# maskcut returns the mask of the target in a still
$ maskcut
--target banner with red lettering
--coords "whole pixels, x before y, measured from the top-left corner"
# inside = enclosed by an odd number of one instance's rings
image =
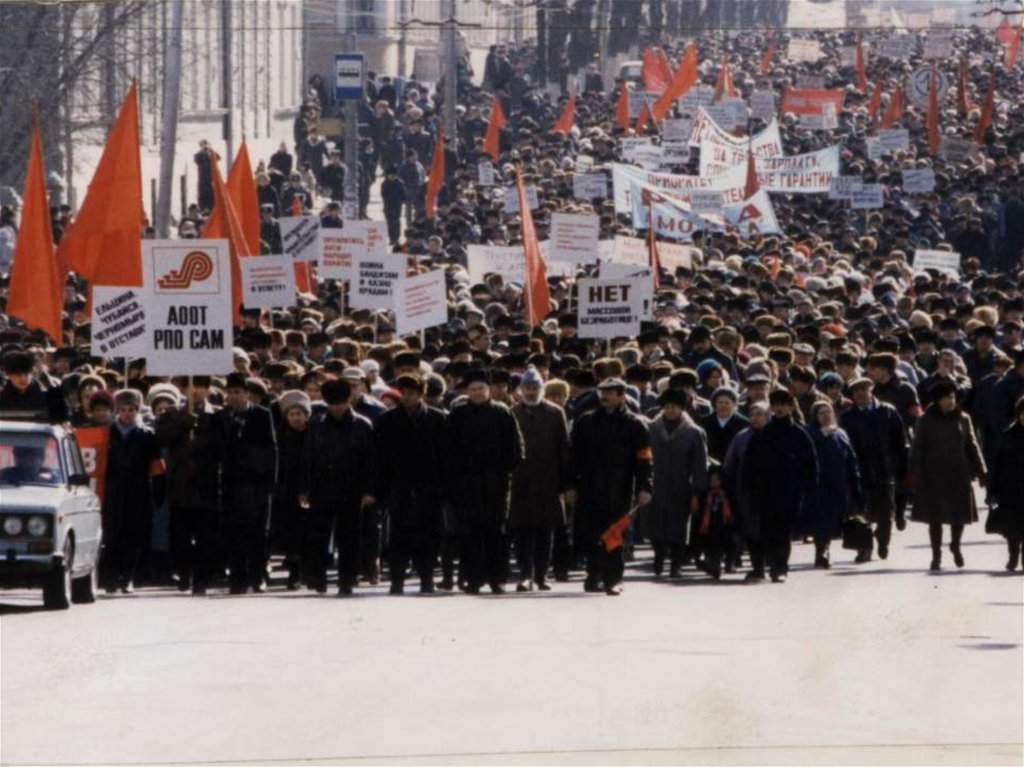
[[[800,88],[787,88],[784,93],[780,112],[801,115],[822,115],[825,104],[832,104],[837,115],[843,110],[845,94],[844,89],[823,90]]]
[[[735,232],[744,237],[754,237],[758,235],[780,233],[780,229],[767,191],[762,189],[749,198],[739,202],[724,205],[720,213],[696,213],[688,201],[643,184],[634,182],[631,191],[633,226],[637,229],[647,229],[652,220],[656,234],[674,240],[691,241],[693,232]],[[653,205],[653,210],[648,210],[649,205]]]
[[[717,176],[710,177],[656,172],[624,164],[612,163],[612,169],[615,209],[617,213],[631,214],[630,185],[634,182],[647,185],[656,190],[670,192],[674,198],[690,203],[689,192],[697,190],[714,190],[723,192],[723,201],[726,205],[743,201],[746,181],[746,170],[744,165],[738,165]]]

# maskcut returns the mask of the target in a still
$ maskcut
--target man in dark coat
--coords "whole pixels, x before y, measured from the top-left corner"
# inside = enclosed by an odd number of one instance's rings
[[[894,407],[873,397],[873,382],[866,377],[852,381],[850,388],[853,405],[840,417],[840,425],[847,434],[857,455],[866,506],[865,510],[868,521],[875,524],[879,558],[887,558],[896,505],[895,490],[905,480],[908,463],[908,446],[902,421]],[[871,549],[858,552],[856,562],[870,561]]]
[[[543,400],[543,381],[535,366],[529,366],[520,383],[521,401],[512,408],[525,444],[525,460],[518,467],[513,477],[510,513],[510,525],[514,535],[516,557],[521,576],[517,591],[550,590],[546,577],[551,555],[554,530],[566,522],[563,498],[570,481],[570,458],[568,429],[564,413],[559,407]]]
[[[598,386],[602,406],[583,415],[576,421],[572,437],[572,469],[579,499],[578,511],[579,531],[587,557],[587,575],[583,588],[588,592],[604,591],[611,596],[621,594],[624,569],[623,546],[608,552],[601,538],[611,525],[627,514],[634,503],[641,506],[650,503],[652,496],[652,452],[648,430],[642,418],[631,413],[626,407],[626,384],[621,379],[609,378]]]
[[[5,419],[42,421],[54,424],[67,422],[69,415],[66,402],[59,386],[49,386],[44,388],[41,382],[34,376],[35,358],[31,352],[23,351],[11,351],[4,355],[3,366],[7,380],[0,392],[0,413]]]
[[[214,204],[214,196],[212,178],[212,163],[216,159],[211,157],[211,152],[207,140],[200,140],[200,151],[194,155],[194,161],[197,167],[197,192],[199,208],[205,212],[211,211]]]
[[[709,457],[720,464],[724,462],[725,455],[734,437],[749,426],[749,420],[737,411],[738,397],[734,389],[721,387],[713,392],[710,402],[715,411],[703,417],[698,422],[707,437],[707,450]]]
[[[361,509],[374,503],[376,451],[372,424],[351,408],[352,389],[348,381],[340,379],[323,382],[320,393],[327,406],[327,412],[318,414],[312,423],[309,443],[308,472],[304,489],[300,497],[300,506],[311,509],[311,529],[308,567],[302,569],[311,573],[311,585],[320,593],[326,593],[326,556],[332,524],[335,532],[335,546],[338,552],[339,596],[351,595],[357,578],[360,546]]]
[[[191,404],[187,409],[170,408],[158,417],[154,428],[156,439],[165,456],[167,472],[167,497],[170,515],[171,554],[179,575],[179,591],[187,591],[191,585],[193,595],[205,594],[211,575],[220,514],[218,465],[216,452],[215,409],[205,400],[211,380],[206,376],[195,376],[192,381]]]
[[[276,479],[278,451],[272,415],[267,408],[251,404],[247,395],[245,376],[239,373],[231,373],[226,382],[226,407],[215,414],[216,453],[220,471],[231,579],[229,591],[233,594],[244,594],[249,586],[258,593],[265,591],[267,543],[272,495]]]
[[[395,382],[402,399],[401,405],[380,415],[376,427],[378,457],[377,494],[388,516],[388,552],[392,594],[402,594],[406,569],[411,560],[419,578],[421,593],[434,593],[433,572],[439,552],[443,526],[444,463],[446,456],[446,417],[444,413],[423,403],[427,383],[418,375],[402,375]]]
[[[381,185],[380,192],[383,204],[384,214],[387,224],[389,242],[392,246],[397,245],[401,236],[401,218],[402,206],[406,202],[405,189],[398,177],[398,169],[393,165],[389,165],[386,169],[386,176]]]
[[[164,473],[159,446],[152,431],[143,425],[138,416],[143,396],[134,389],[124,389],[115,396],[116,417],[110,431],[103,509],[103,556],[101,572],[104,587],[107,593],[114,593],[118,587],[126,595],[133,591],[135,572],[140,557],[148,541],[152,527],[152,515],[155,504],[153,479]]]
[[[813,444],[806,431],[794,422],[793,414],[797,403],[787,390],[776,390],[768,396],[773,416],[770,422],[752,436],[743,478],[751,494],[753,511],[759,518],[760,526],[759,551],[751,551],[752,571],[748,576],[749,580],[764,579],[763,567],[767,565],[773,582],[784,582],[788,574],[792,529],[805,496],[817,483],[817,460]]]
[[[491,400],[488,373],[483,370],[471,370],[464,376],[467,400],[453,408],[448,418],[448,467],[449,495],[461,532],[461,580],[466,582],[466,593],[477,594],[485,583],[497,594],[504,593],[507,560],[506,525],[509,510],[511,475],[523,457],[523,441],[515,418],[507,406]]]

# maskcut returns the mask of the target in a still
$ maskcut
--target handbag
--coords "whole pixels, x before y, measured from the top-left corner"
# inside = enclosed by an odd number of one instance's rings
[[[860,551],[873,549],[872,528],[864,517],[858,515],[854,515],[847,518],[843,523],[842,536],[842,549]]]
[[[986,534],[1003,534],[1006,521],[1006,514],[1001,510],[999,506],[994,506],[990,505],[985,524],[985,530]]]

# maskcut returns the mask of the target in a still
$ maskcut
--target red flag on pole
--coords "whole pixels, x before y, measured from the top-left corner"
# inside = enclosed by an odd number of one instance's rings
[[[531,328],[539,325],[550,311],[549,294],[545,265],[537,237],[534,224],[521,173],[517,173],[517,189],[521,220],[521,230],[523,242],[525,262],[525,275],[524,286],[525,308],[524,317]]]
[[[980,117],[973,136],[975,142],[980,144],[984,143],[986,134],[988,129],[991,125],[994,111],[995,85],[995,75],[991,74],[989,88],[983,105]]]
[[[756,161],[752,149],[752,139],[748,144],[747,167],[744,194],[744,199],[748,199],[754,196],[760,189],[756,168]]]
[[[939,152],[940,138],[937,75],[937,70],[933,64],[931,74],[930,85],[928,97],[928,105],[926,123],[929,151],[931,155],[935,155]]]
[[[777,50],[777,44],[774,37],[774,31],[769,27],[766,34],[766,39],[768,43],[766,50],[760,62],[759,72],[761,76],[765,76],[770,72],[773,60]]]
[[[996,30],[995,35],[995,39],[999,42],[1005,44],[1011,42],[1013,35],[1009,22],[1008,16],[1004,15],[1003,20]]]
[[[495,97],[492,103],[492,109],[490,118],[485,135],[483,150],[485,153],[490,154],[494,162],[498,161],[500,154],[500,132],[507,124],[507,120],[505,116],[499,99]]]
[[[226,182],[226,187],[239,220],[250,254],[260,254],[260,220],[258,196],[246,143],[243,139]]]
[[[658,251],[656,236],[656,230],[654,222],[654,197],[646,190],[644,190],[644,195],[648,204],[648,241],[649,263],[654,279],[654,287],[655,291],[660,290],[660,259]]]
[[[1019,26],[1010,34],[1012,35],[1007,46],[1005,58],[1005,65],[1007,69],[1011,69],[1015,66],[1019,53],[1021,43],[1022,33],[1024,33],[1024,27]]]
[[[714,97],[716,103],[726,97],[731,98],[735,97],[736,93],[730,67],[727,59],[723,58],[721,67],[719,70],[716,83]]]
[[[643,63],[641,75],[645,91],[661,94],[669,86],[672,76],[667,60],[659,48],[649,48],[644,51],[642,58]]]
[[[857,89],[862,92],[866,92],[868,83],[866,72],[866,67],[863,46],[862,36],[858,35],[856,44],[855,59],[855,65],[857,81]]]
[[[573,91],[561,115],[551,128],[553,132],[559,131],[568,134],[575,123],[576,97],[575,91]]]
[[[7,313],[19,319],[29,327],[43,330],[57,347],[63,345],[62,319],[63,305],[63,273],[58,265],[52,239],[52,231],[47,195],[40,127],[35,105],[33,103],[33,122],[20,229],[16,241],[10,277]]]
[[[652,120],[651,112],[646,102],[645,102],[642,107],[635,126],[637,136],[646,134]]]
[[[966,117],[972,106],[969,102],[967,87],[968,85],[968,70],[966,57],[961,57],[958,70],[957,94],[958,106],[958,111],[962,117]]]
[[[296,261],[293,265],[296,289],[301,293],[311,293],[313,282],[310,262],[304,261]],[[294,196],[291,205],[290,215],[295,217],[304,215],[302,199],[298,196]]]
[[[653,119],[657,122],[662,121],[677,99],[684,95],[697,81],[698,77],[697,69],[698,65],[698,50],[696,41],[690,41],[687,46],[678,69],[669,86],[653,105],[651,111]]]
[[[883,116],[881,123],[881,129],[891,129],[895,123],[902,118],[904,110],[902,88],[897,85],[891,96],[891,100]]]
[[[229,241],[230,251],[233,319],[236,325],[241,325],[242,289],[240,258],[254,255],[250,249],[243,232],[241,224],[225,185],[216,160],[211,157],[211,163],[214,197],[214,206],[202,232],[203,237],[209,239],[225,239]]]
[[[425,199],[425,210],[427,219],[434,219],[437,199],[445,177],[445,163],[443,125],[438,124],[436,142],[427,184]]]
[[[74,224],[61,240],[58,261],[93,284],[131,286],[142,286],[141,240],[143,221],[142,177],[139,144],[139,123],[136,84],[134,80],[109,135],[98,165]]]
[[[616,108],[616,124],[623,133],[627,132],[630,126],[629,117],[629,89],[624,82],[620,87],[620,91]]]
[[[876,83],[874,88],[867,108],[869,117],[871,118],[872,126],[872,134],[877,136],[879,119],[879,112],[883,90],[883,83],[880,78]]]

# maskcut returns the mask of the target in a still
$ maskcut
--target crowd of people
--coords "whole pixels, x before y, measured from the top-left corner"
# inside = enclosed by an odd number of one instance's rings
[[[975,483],[984,489],[989,530],[1007,538],[1009,571],[1020,569],[1024,534],[1024,67],[1007,67],[992,31],[971,28],[955,33],[956,58],[938,65],[964,82],[967,111],[943,106],[941,128],[950,137],[972,136],[990,83],[995,83],[993,118],[976,153],[958,162],[928,152],[925,109],[908,105],[897,123],[909,130],[910,148],[867,157],[872,91],[902,81],[914,63],[870,56],[867,91],[860,91],[839,56],[855,32],[813,32],[825,55],[817,62],[787,62],[781,55],[760,75],[767,39],[762,33],[710,34],[701,37],[701,81],[711,85],[726,62],[743,96],[757,87],[781,91],[807,75],[846,91],[836,128],[811,130],[786,113],[778,123],[787,155],[841,144],[843,173],[885,185],[885,206],[864,214],[824,195],[771,195],[782,233],[747,237],[734,232],[694,233],[695,267],[659,271],[653,308],[639,335],[598,342],[578,335],[574,282],[595,267],[548,278],[551,305],[541,325],[524,320],[524,285],[491,274],[474,283],[467,269],[467,245],[521,243],[521,222],[477,175],[494,97],[507,117],[495,163],[499,185],[521,175],[538,192],[533,224],[543,240],[555,211],[598,214],[602,239],[638,234],[609,198],[574,199],[576,167],[602,173],[623,154],[615,107],[626,80],[605,84],[597,61],[581,80],[572,130],[551,131],[570,94],[555,101],[532,80],[530,50],[497,45],[488,58],[482,86],[461,82],[457,135],[445,141],[445,178],[432,219],[424,210],[442,90],[380,77],[367,87],[358,167],[360,216],[367,216],[376,179],[391,246],[416,270],[446,271],[450,322],[415,336],[397,337],[389,313],[349,308],[343,283],[323,279],[287,310],[245,311],[230,375],[153,378],[142,360],[114,361],[91,355],[85,284],[69,277],[64,338],[48,341],[5,315],[2,411],[111,428],[104,503],[103,586],[128,593],[142,571],[199,594],[224,582],[234,594],[266,589],[268,555],[283,553],[288,587],[327,592],[327,567],[335,556],[340,596],[386,575],[395,594],[413,574],[421,590],[504,591],[514,552],[516,590],[546,590],[583,569],[585,591],[620,594],[626,560],[649,542],[655,577],[677,578],[691,566],[714,580],[741,571],[749,582],[787,580],[792,541],[814,543],[814,567],[830,568],[838,539],[857,564],[888,557],[893,538],[910,520],[928,525],[932,571],[943,567],[944,527],[954,565],[963,568],[963,527],[979,520]],[[344,226],[341,208],[346,168],[315,125],[327,97],[314,86],[293,138],[256,171],[264,252],[280,252],[278,216],[319,209],[326,226]],[[914,249],[954,250],[962,255],[960,274],[913,268]],[[180,237],[199,237],[213,197],[201,172],[198,201],[180,223]],[[931,193],[903,193],[902,170],[934,168],[937,188]],[[54,230],[73,225],[72,211],[57,211]],[[679,59],[682,41],[664,40],[669,59]],[[696,158],[676,171],[696,173]],[[14,216],[0,218],[16,235]]]

